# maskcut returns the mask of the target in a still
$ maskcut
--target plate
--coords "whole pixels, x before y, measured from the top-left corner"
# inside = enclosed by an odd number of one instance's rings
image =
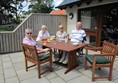
[[[79,44],[77,43],[71,43],[75,46],[77,46]]]

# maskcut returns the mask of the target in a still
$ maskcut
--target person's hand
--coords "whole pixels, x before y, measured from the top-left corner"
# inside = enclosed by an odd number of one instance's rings
[[[45,49],[42,50],[46,52],[47,52],[51,49],[47,48]]]

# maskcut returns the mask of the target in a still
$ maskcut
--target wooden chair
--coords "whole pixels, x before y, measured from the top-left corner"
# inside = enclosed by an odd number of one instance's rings
[[[87,60],[92,66],[92,81],[93,81],[98,78],[108,78],[110,81],[112,79],[112,75],[113,65],[116,55],[117,50],[117,46],[111,43],[105,41],[104,40],[103,45],[102,47],[87,47],[85,48],[86,52],[85,63],[85,69],[87,69]],[[102,67],[106,67],[110,68],[109,73],[109,75],[107,76],[101,76],[95,77],[95,70],[96,68],[100,69]],[[100,54],[94,54],[92,55],[88,53],[88,50],[95,50],[93,51],[97,50],[95,51],[99,50],[100,52]]]
[[[50,49],[48,53],[41,52],[37,51],[39,52],[37,54],[36,46],[27,45],[22,43],[22,45],[21,43],[23,51],[25,58],[25,64],[26,70],[27,72],[29,67],[30,68],[37,65],[38,67],[38,78],[41,78],[40,67],[40,65],[46,62],[49,62],[50,63],[50,67],[49,68],[51,72],[52,70],[52,50]],[[34,63],[34,65],[28,66],[28,61]],[[40,56],[37,55],[41,54],[40,55]],[[44,73],[44,72],[43,71],[43,73]]]
[[[32,37],[36,42],[36,39],[38,35],[32,35]]]

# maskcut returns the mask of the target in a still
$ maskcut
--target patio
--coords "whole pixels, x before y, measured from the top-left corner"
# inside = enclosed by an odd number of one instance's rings
[[[49,71],[45,73],[42,76],[41,74],[41,79],[38,79],[38,76],[37,67],[30,68],[28,72],[25,71],[24,58],[23,53],[21,52],[16,52],[18,53],[1,54],[0,57],[0,83],[102,83],[100,82],[105,83],[118,83],[118,58],[117,56],[114,64],[113,72],[112,81],[108,81],[107,79],[97,79],[97,80],[93,82],[91,81],[91,77],[92,71],[91,73],[91,68],[87,69],[89,70],[84,70],[84,57],[80,57],[81,64],[79,61],[78,63],[80,64],[77,68],[76,68],[70,72],[66,74],[64,74],[64,73],[66,69],[65,67],[58,65],[53,64],[53,72],[49,72]],[[96,76],[97,74],[101,75],[99,74],[105,74],[103,75],[107,74],[107,70],[106,68],[102,68],[102,72],[101,72],[98,70],[97,69]],[[41,68],[41,69],[46,70],[47,68],[47,63],[46,65],[42,65]]]

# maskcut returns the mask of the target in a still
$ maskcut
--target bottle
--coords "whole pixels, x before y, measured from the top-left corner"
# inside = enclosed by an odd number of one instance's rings
[[[65,39],[65,43],[68,43],[68,34]]]

